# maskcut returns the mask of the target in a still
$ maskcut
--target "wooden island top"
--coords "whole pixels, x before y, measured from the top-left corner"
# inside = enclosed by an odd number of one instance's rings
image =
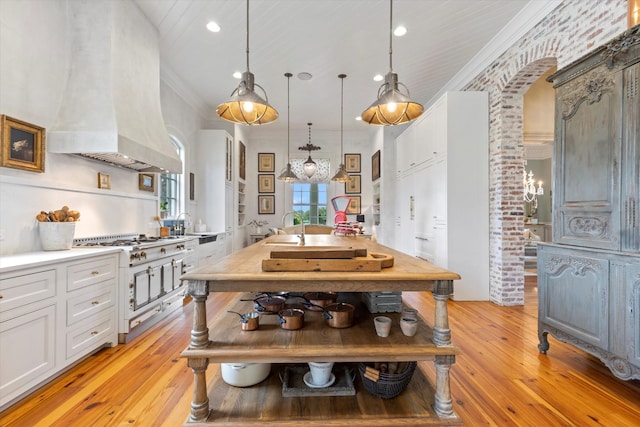
[[[294,235],[275,235],[227,256],[214,263],[202,266],[182,276],[195,303],[191,345],[182,353],[194,375],[194,387],[190,418],[186,425],[251,425],[257,422],[283,422],[287,425],[326,425],[327,418],[333,418],[333,425],[368,425],[373,420],[381,422],[379,415],[370,412],[373,404],[388,411],[384,425],[396,425],[403,422],[435,424],[460,424],[453,410],[449,381],[449,371],[459,351],[452,343],[448,320],[447,302],[453,291],[453,281],[461,277],[457,274],[361,237],[342,237],[330,235],[305,235],[305,246],[297,246],[298,237]],[[431,292],[435,300],[432,325],[420,317],[419,333],[414,337],[404,337],[398,327],[399,313],[389,313],[396,323],[396,331],[388,338],[378,338],[372,325],[375,314],[365,314],[352,328],[338,329],[325,326],[321,315],[310,313],[303,329],[291,331],[282,330],[270,319],[256,331],[239,331],[238,319],[224,312],[216,312],[208,324],[205,304],[210,292],[245,292],[243,299],[262,292],[305,292],[309,291],[358,292],[408,291]],[[279,397],[278,381],[270,381],[245,390],[226,385],[217,375],[210,386],[206,380],[206,369],[210,362],[246,362],[299,363],[331,360],[338,362],[433,360],[436,369],[435,388],[420,374],[416,382],[424,385],[411,387],[400,396],[390,400],[375,398],[362,389],[357,393],[365,393],[366,399],[346,396],[340,397],[350,410],[340,415],[331,413],[331,397],[294,398],[311,400],[316,413],[299,417],[290,398]],[[362,255],[364,248],[368,255],[381,254],[393,257],[393,265],[377,271],[323,271],[334,267],[317,267],[322,271],[263,271],[263,260],[270,259],[272,251],[319,251],[353,249]],[[257,402],[240,408],[233,402],[226,406],[229,396],[239,393],[232,388],[260,399],[283,399],[278,411],[254,410]],[[411,403],[412,410],[397,412],[397,400]],[[282,408],[293,405],[291,411],[280,412]],[[360,257],[352,259],[357,270]],[[210,402],[214,402],[218,408],[210,409]],[[244,309],[235,303],[234,310]],[[326,399],[326,405],[315,399]],[[256,391],[262,387],[266,392]]]

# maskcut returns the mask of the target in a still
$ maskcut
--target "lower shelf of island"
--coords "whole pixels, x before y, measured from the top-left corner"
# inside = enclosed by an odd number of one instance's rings
[[[209,322],[209,342],[206,348],[187,348],[181,356],[190,359],[206,360],[213,363],[266,363],[283,364],[315,362],[390,362],[435,360],[439,357],[454,357],[461,352],[454,346],[436,346],[432,341],[433,331],[423,319],[419,319],[418,331],[414,337],[404,336],[399,327],[400,313],[370,314],[363,303],[357,305],[353,327],[339,329],[326,326],[322,312],[305,311],[304,328],[297,330],[282,329],[276,314],[261,314],[259,330],[242,332],[239,315],[226,312],[230,310],[243,313],[253,311],[253,302],[235,301],[218,313]],[[367,426],[428,425],[461,425],[460,419],[456,416],[439,417],[434,410],[434,387],[418,366],[407,389],[398,397],[391,399],[381,399],[365,391],[358,378],[357,365],[355,365],[357,395],[353,396],[313,397],[282,397],[282,384],[277,372],[272,372],[269,378],[261,384],[247,388],[239,388],[227,385],[218,374],[208,383],[209,404],[212,409],[206,422],[187,422],[190,427],[201,425],[236,426],[270,423],[287,426],[304,424],[311,426]],[[393,323],[390,335],[384,338],[376,335],[373,320],[378,314],[390,317]]]

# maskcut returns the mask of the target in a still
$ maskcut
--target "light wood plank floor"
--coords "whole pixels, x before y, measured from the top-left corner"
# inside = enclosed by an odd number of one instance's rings
[[[451,384],[455,412],[470,426],[486,425],[507,426],[627,426],[640,425],[640,381],[622,381],[617,379],[596,359],[572,347],[550,338],[551,347],[547,355],[540,355],[537,349],[537,287],[529,281],[526,287],[526,303],[524,307],[502,307],[486,302],[450,302],[450,322],[454,342],[462,351],[451,371]],[[193,305],[188,305],[130,343],[98,352],[50,383],[0,414],[0,426],[180,426],[188,417],[192,388],[192,374],[179,354],[188,345]],[[405,298],[423,312],[432,313],[433,304],[429,294],[406,293]],[[210,297],[208,309],[212,312],[236,295],[229,294]],[[431,379],[436,375],[430,362],[425,362],[420,364]],[[208,369],[208,378],[212,377],[218,364]]]

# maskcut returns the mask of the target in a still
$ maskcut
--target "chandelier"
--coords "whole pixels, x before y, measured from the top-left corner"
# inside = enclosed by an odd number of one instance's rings
[[[311,155],[311,151],[319,150],[322,148],[311,143],[311,127],[312,123],[308,123],[309,129],[308,131],[309,135],[309,139],[308,143],[304,146],[299,147],[299,150],[308,151],[309,153],[308,159],[304,162],[303,169],[306,176],[310,178],[316,173],[317,169],[317,164],[312,160]]]
[[[544,194],[544,190],[542,185],[542,181],[537,182],[539,183],[537,189],[535,185],[534,175],[531,170],[527,175],[526,168],[523,172],[523,182],[524,192],[523,197],[525,202],[532,203],[532,208],[537,208],[537,197]]]

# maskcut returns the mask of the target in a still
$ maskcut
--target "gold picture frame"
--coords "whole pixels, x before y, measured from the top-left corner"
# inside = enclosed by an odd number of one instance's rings
[[[45,128],[28,123],[2,114],[0,117],[1,150],[0,157],[0,166],[40,173],[44,173],[45,161]]]
[[[154,192],[155,190],[155,176],[152,174],[140,173],[139,176],[139,189],[145,191]]]
[[[103,189],[111,189],[110,180],[110,175],[98,172],[98,188]]]
[[[275,172],[275,153],[258,153],[258,172]]]
[[[275,214],[275,195],[258,195],[258,214]]]
[[[275,193],[275,174],[258,174],[258,193]]]
[[[360,214],[361,212],[361,196],[350,196],[351,201],[350,202],[345,213],[348,215]]]
[[[361,175],[350,175],[350,180],[346,182],[345,183],[345,194],[360,194],[361,192]]]
[[[361,173],[361,155],[358,153],[349,153],[344,155],[345,165],[345,171],[349,173]]]

